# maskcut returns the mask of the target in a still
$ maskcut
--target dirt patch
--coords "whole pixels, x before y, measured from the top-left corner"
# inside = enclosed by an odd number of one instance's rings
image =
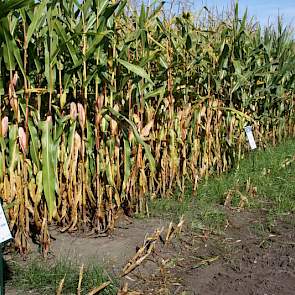
[[[136,249],[142,242],[146,235],[153,233],[155,229],[167,226],[168,222],[162,219],[156,218],[134,219],[126,221],[122,219],[112,234],[106,234],[103,236],[93,235],[88,232],[61,233],[57,228],[51,226],[50,231],[52,239],[50,251],[47,258],[51,261],[61,259],[68,259],[79,265],[83,263],[84,265],[95,264],[104,266],[109,272],[113,272],[116,276],[122,269],[123,265],[127,263],[128,259],[136,253]],[[13,260],[22,265],[26,265],[27,261],[42,257],[39,246],[35,244],[30,245],[31,250],[27,257],[22,257],[15,255],[6,247],[7,253],[4,257],[8,264]],[[16,293],[7,293],[11,295]]]
[[[116,270],[122,267],[127,261],[136,251],[136,247],[140,245],[147,234],[151,233],[156,229],[167,225],[167,222],[161,219],[152,218],[150,219],[133,219],[131,224],[127,224],[125,223],[115,229],[112,235],[110,235],[103,237],[89,237],[88,234],[76,233],[71,234],[67,233],[61,233],[56,230],[52,230],[52,236],[54,239],[51,246],[51,254],[58,258],[58,257],[74,259],[79,263],[83,263],[86,264],[90,262],[96,261],[96,263],[103,264]]]
[[[291,294],[294,292],[295,284],[295,256],[294,245],[288,243],[289,239],[284,235],[279,237],[280,241],[268,241],[269,244],[264,249],[258,241],[251,241],[247,243],[242,243],[231,258],[223,259],[219,262],[215,264],[207,266],[206,269],[188,270],[183,274],[183,285],[196,294]]]
[[[202,294],[215,295],[224,294],[229,295],[234,294],[261,295],[293,294],[295,287],[295,235],[294,228],[291,224],[281,221],[270,231],[258,232],[255,226],[261,222],[261,215],[243,212],[233,215],[228,213],[230,223],[224,235],[216,235],[205,231],[202,235],[186,234],[166,248],[158,251],[154,256],[153,260],[144,265],[126,279],[132,289],[145,294]],[[154,266],[154,272],[149,274],[152,262]]]

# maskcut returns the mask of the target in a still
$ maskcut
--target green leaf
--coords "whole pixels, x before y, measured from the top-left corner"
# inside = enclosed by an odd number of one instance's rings
[[[29,119],[28,124],[30,135],[30,154],[32,159],[38,170],[40,170],[40,165],[41,167],[39,156],[40,141],[38,135],[36,127],[34,126],[32,121],[30,120]]]
[[[164,95],[167,88],[166,85],[166,83],[163,84],[165,85],[161,87],[154,90],[155,91],[150,91],[145,94],[144,98],[147,99],[151,97],[155,97],[160,96],[161,99]]]
[[[26,76],[25,73],[23,65],[23,62],[21,56],[20,51],[16,44],[15,40],[13,40],[12,43],[14,56],[21,71],[24,77]]]
[[[12,174],[14,170],[18,160],[19,156],[19,151],[17,143],[18,133],[18,129],[17,125],[14,125],[9,128],[9,171],[10,175]]]
[[[92,41],[90,46],[86,53],[86,60],[92,56],[95,50],[96,50],[100,43],[104,38],[106,36],[112,32],[109,30],[105,30],[107,31],[99,32],[97,33],[95,37]]]
[[[54,151],[52,137],[52,123],[47,121],[43,121],[45,122],[40,122],[40,128],[42,132],[42,140],[41,138],[42,146],[42,180],[44,191],[47,206],[48,210],[48,220],[51,221],[53,216],[56,209],[55,186],[55,180],[56,180],[54,172],[53,153],[57,153]]]
[[[44,9],[47,3],[47,0],[43,0],[38,6],[37,8],[34,12],[34,16],[31,23],[28,28],[27,35],[27,42],[29,43],[32,36],[34,32],[36,32],[41,25],[45,17],[44,18],[43,12],[44,14]]]
[[[14,51],[12,39],[9,32],[8,32],[5,27],[3,31],[4,32],[5,42],[3,49],[4,60],[7,68],[7,70],[15,70],[15,64]]]
[[[66,46],[70,54],[74,65],[77,65],[79,62],[75,49],[71,42],[71,38],[67,36],[66,32],[62,25],[59,21],[55,21],[54,25],[55,27],[55,29],[60,38],[60,42],[61,40]]]
[[[125,192],[130,175],[131,169],[131,151],[130,144],[128,139],[124,138],[124,179],[122,185],[122,193],[125,194]]]
[[[47,81],[48,88],[49,90],[50,80],[50,60],[48,46],[47,38],[45,38],[44,43],[45,58],[44,62],[45,60],[45,77]]]
[[[22,8],[34,2],[31,0],[7,0],[5,1],[1,1],[0,4],[0,19],[8,15],[9,13],[14,11],[14,10]]]
[[[149,74],[142,68],[136,65],[130,63],[121,59],[117,59],[119,63],[123,65],[125,67],[130,71],[141,77],[146,79],[152,84],[153,84],[152,80],[150,78]]]

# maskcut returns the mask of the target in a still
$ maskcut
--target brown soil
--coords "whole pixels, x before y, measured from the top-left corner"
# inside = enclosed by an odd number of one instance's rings
[[[137,268],[122,280],[122,285],[127,282],[130,290],[137,291],[141,294],[206,294],[211,295],[230,294],[284,295],[295,294],[295,235],[294,226],[288,221],[280,221],[270,230],[266,229],[260,230],[265,221],[262,213],[233,212],[227,211],[228,225],[224,233],[219,234],[205,230],[198,234],[185,230],[179,237],[172,240],[167,246],[159,241],[154,252]],[[56,239],[51,246],[54,257],[70,257],[82,263],[97,261],[97,263],[104,263],[108,269],[118,275],[122,272],[122,268],[136,252],[136,247],[141,245],[147,233],[151,233],[157,228],[167,226],[168,222],[158,219],[133,220],[132,224],[123,226],[117,229],[112,237],[91,238],[81,234],[61,234],[56,231],[52,235]],[[7,290],[9,295],[15,294],[13,290]],[[289,220],[294,219],[294,216],[289,216]]]
[[[198,269],[187,268],[182,274],[184,288],[190,290],[195,294],[257,294],[278,295],[295,293],[295,256],[294,229],[287,227],[274,235],[270,234],[267,236],[260,238],[242,232],[238,238],[223,240],[222,243],[231,250],[219,254],[214,248],[214,244],[210,246],[208,250],[210,255],[220,255],[220,261],[204,267],[203,269]],[[232,236],[229,231],[227,238]]]
[[[134,219],[130,222],[126,220],[122,220],[115,230],[111,235],[103,236],[98,236],[81,233],[61,233],[57,230],[53,229],[51,232],[53,239],[51,247],[51,256],[63,258],[68,257],[75,260],[78,264],[85,263],[94,262],[105,265],[108,268],[117,272],[136,251],[136,247],[140,245],[148,233],[152,233],[157,227],[165,227],[168,222],[161,219],[152,218],[150,219]]]
[[[245,212],[233,214],[228,212],[229,225],[224,234],[218,235],[204,231],[202,235],[190,234],[184,234],[178,241],[174,241],[168,248],[160,249],[149,263],[143,265],[126,280],[129,284],[131,289],[139,291],[143,294],[188,294],[229,295],[233,294],[258,295],[288,295],[295,294],[295,235],[294,226],[285,221],[281,221],[270,231],[258,232],[259,226],[265,221],[258,218],[259,214],[250,214]],[[152,262],[154,266],[154,273],[150,272]]]

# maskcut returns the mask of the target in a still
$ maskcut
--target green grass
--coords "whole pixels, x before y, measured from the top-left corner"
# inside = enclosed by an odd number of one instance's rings
[[[179,204],[179,198],[180,194],[176,193],[172,199],[163,198],[155,201],[150,204],[152,214],[176,219],[185,214],[193,229],[208,228],[212,230],[219,231],[224,228],[226,220],[226,214],[223,206],[228,193],[232,191],[231,207],[238,207],[241,200],[241,195],[245,197],[247,201],[246,206],[247,210],[254,210],[263,209],[266,213],[266,218],[270,226],[280,217],[293,214],[295,210],[295,139],[289,139],[275,147],[269,147],[265,150],[261,150],[249,153],[241,162],[238,168],[233,169],[229,172],[218,176],[212,176],[206,181],[201,181],[196,192],[192,192],[191,186],[188,185],[181,203]]]
[[[72,261],[71,259],[61,259],[57,261],[45,261],[41,259],[33,259],[35,260],[27,261],[25,266],[22,266],[18,263],[13,263],[10,267],[13,274],[11,280],[7,282],[7,288],[12,287],[23,292],[18,294],[26,294],[29,292],[36,294],[48,295],[55,294],[58,287],[62,279],[65,277],[64,285],[62,290],[62,294],[77,294],[77,290],[79,279],[80,266]],[[84,267],[83,279],[81,289],[81,294],[86,294],[93,289],[110,280],[112,281],[112,284],[99,294],[109,295],[116,294],[117,287],[117,283],[112,280],[108,274],[104,271],[102,267],[98,265],[93,264]]]

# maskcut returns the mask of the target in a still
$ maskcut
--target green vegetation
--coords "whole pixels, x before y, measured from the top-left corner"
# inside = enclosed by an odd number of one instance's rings
[[[77,294],[77,290],[79,282],[79,272],[80,266],[73,262],[69,259],[63,259],[56,261],[49,261],[45,264],[43,260],[36,259],[27,261],[25,267],[21,264],[15,263],[11,266],[11,270],[13,273],[12,279],[8,283],[8,287],[11,286],[15,289],[19,290],[19,294],[25,294],[22,292],[35,292],[38,294],[50,295],[55,294],[63,278],[65,278],[62,290],[62,294]],[[110,280],[110,276],[98,265],[89,265],[84,268],[81,290],[81,295],[85,294],[98,287],[102,284]],[[112,284],[105,289],[100,294],[108,295],[115,294],[117,289],[116,283],[112,282]]]
[[[32,235],[37,237],[46,255],[50,245],[49,223],[55,223],[64,231],[72,232],[81,229],[90,229],[97,233],[113,231],[118,212],[145,214],[149,196],[169,197],[175,190],[184,191],[187,180],[193,180],[193,192],[197,189],[199,180],[208,178],[212,174],[221,174],[238,163],[247,148],[244,131],[246,125],[251,124],[262,148],[268,141],[275,144],[295,134],[294,106],[295,66],[294,42],[289,30],[279,20],[276,28],[271,26],[264,29],[250,22],[245,12],[241,18],[236,4],[230,18],[220,20],[207,11],[196,18],[187,11],[168,19],[163,12],[163,2],[155,2],[149,7],[143,4],[139,12],[130,9],[127,1],[95,0],[70,0],[12,1],[0,1],[0,194],[3,200],[16,246],[22,254],[26,252]],[[200,221],[222,223],[224,214],[217,208],[203,211]],[[199,204],[206,208],[203,188],[199,186]],[[286,204],[279,195],[275,200],[283,211]],[[217,184],[217,192],[227,184]],[[231,201],[239,203],[238,195]],[[285,185],[282,179],[280,185]]]
[[[205,180],[200,183],[196,194],[193,194],[189,188],[186,191],[182,201],[178,202],[181,196],[170,199],[161,199],[157,200],[151,204],[151,212],[156,215],[162,215],[171,217],[177,219],[183,214],[191,225],[192,229],[202,229],[206,228],[219,231],[224,229],[226,222],[226,213],[224,207],[226,200],[232,190],[230,206],[235,209],[256,210],[263,210],[266,216],[265,224],[256,224],[261,230],[266,228],[270,229],[275,223],[277,219],[292,216],[295,212],[295,179],[294,175],[295,159],[295,139],[291,140],[287,140],[276,147],[268,147],[264,150],[256,151],[249,154],[241,161],[239,168],[232,169],[231,171],[220,176],[210,177],[206,182]],[[243,206],[239,208],[241,196],[245,198]]]

